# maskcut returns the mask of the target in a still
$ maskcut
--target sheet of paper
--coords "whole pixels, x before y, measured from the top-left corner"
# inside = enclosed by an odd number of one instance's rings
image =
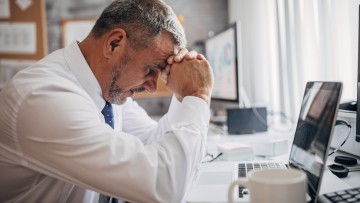
[[[7,54],[36,54],[36,23],[0,23],[0,53]]]
[[[65,23],[63,28],[64,28],[64,36],[63,42],[64,46],[66,46],[70,44],[71,42],[75,40],[82,41],[90,32],[95,23],[95,19],[94,21],[89,20],[85,21],[78,20],[80,21],[70,21]]]
[[[9,0],[0,0],[0,18],[5,19],[10,18],[10,4]]]
[[[33,3],[33,1],[31,0],[16,0],[16,2],[15,2],[22,11],[24,11],[30,7]]]

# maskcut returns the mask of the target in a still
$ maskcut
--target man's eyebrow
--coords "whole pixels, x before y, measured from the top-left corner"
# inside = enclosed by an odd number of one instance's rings
[[[168,55],[169,55],[163,62],[163,63],[155,65],[155,66],[158,70],[163,71],[166,67],[168,64],[167,60],[168,58],[169,57],[173,55],[175,55],[175,51],[170,51]]]
[[[157,70],[158,69],[161,71],[163,71],[165,68],[166,67],[160,64],[158,64],[157,66]]]
[[[162,64],[157,64],[156,67],[158,69],[161,71],[163,71],[168,63],[167,63],[166,59]]]

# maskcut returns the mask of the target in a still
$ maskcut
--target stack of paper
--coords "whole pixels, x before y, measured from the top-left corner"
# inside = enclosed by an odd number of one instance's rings
[[[232,142],[233,143],[222,143],[217,145],[218,147],[218,151],[222,152],[223,154],[223,160],[230,161],[245,161],[252,160],[254,157],[253,149],[251,146],[244,144],[240,143],[236,143]]]

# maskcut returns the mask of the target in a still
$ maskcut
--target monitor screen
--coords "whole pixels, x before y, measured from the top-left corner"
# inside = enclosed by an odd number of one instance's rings
[[[239,102],[238,78],[237,45],[237,34],[236,23],[235,23],[225,30],[217,34],[205,41],[205,53],[208,60],[213,70],[214,78],[214,86],[212,94],[212,99],[219,100],[234,102]]]
[[[360,142],[360,4],[359,7],[359,21],[358,30],[359,28],[358,37],[358,67],[357,88],[357,111],[356,116],[356,141],[359,142]]]

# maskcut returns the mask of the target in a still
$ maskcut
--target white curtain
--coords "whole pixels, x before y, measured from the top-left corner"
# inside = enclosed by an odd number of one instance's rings
[[[344,85],[342,102],[356,100],[356,90],[358,55],[359,6],[360,0],[237,0],[229,0],[229,15],[230,23],[238,19],[242,25],[242,42],[247,42],[242,44],[243,59],[242,63],[243,85],[253,105],[266,104],[271,112],[281,112],[293,120],[297,119],[306,82],[311,80],[322,81],[341,81]]]

